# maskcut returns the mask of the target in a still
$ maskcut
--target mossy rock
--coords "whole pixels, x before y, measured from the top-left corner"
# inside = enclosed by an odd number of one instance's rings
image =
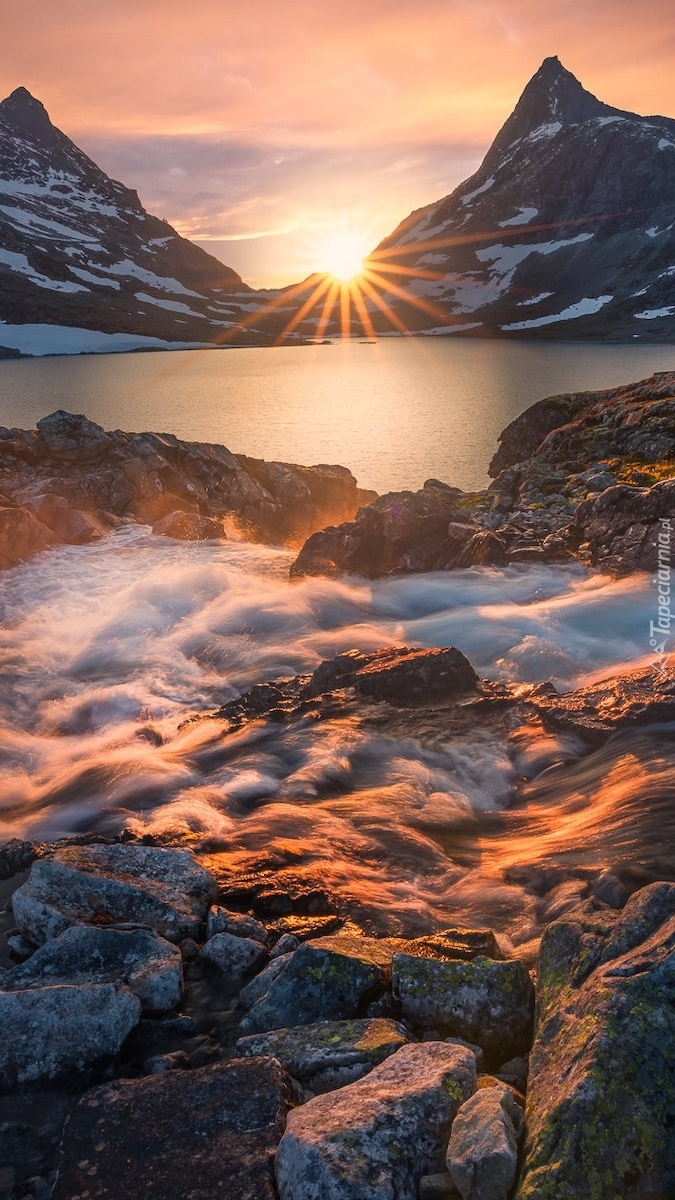
[[[517,1200],[654,1200],[675,1195],[675,1009],[675,884],[654,884],[633,895],[621,914],[584,909],[549,927],[542,941],[539,962],[538,1010],[535,1041],[530,1061],[525,1158]]]

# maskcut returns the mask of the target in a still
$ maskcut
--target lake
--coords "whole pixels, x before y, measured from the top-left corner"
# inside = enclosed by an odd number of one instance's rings
[[[375,342],[337,341],[329,345],[42,358],[0,362],[0,424],[26,428],[57,408],[83,413],[108,429],[168,431],[186,439],[223,443],[236,453],[299,463],[337,462],[350,468],[361,486],[380,491],[420,487],[426,478],[435,477],[469,491],[487,483],[487,467],[503,428],[535,400],[557,393],[610,387],[675,367],[675,347],[538,343],[441,338],[381,338]]]

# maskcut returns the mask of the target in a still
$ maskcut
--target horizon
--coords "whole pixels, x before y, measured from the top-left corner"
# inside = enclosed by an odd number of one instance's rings
[[[58,0],[37,17],[37,0],[27,0],[19,16],[8,20],[6,32],[13,56],[0,70],[0,90],[4,96],[23,85],[46,107],[52,121],[110,176],[137,190],[146,209],[238,272],[251,287],[282,287],[326,269],[330,248],[345,238],[364,255],[414,210],[439,200],[472,174],[543,59],[555,55],[587,90],[614,107],[647,115],[669,115],[671,51],[675,22],[663,0],[652,0],[636,15],[629,3],[600,7],[584,17],[583,39],[566,3],[557,0],[543,17],[529,0],[501,4],[467,4],[425,0],[414,8],[404,0],[377,0],[365,15],[350,1],[327,23],[303,0],[296,0],[281,13],[267,0],[260,0],[254,12],[224,11],[214,0],[199,0],[188,28],[173,0],[158,0],[139,14],[130,0],[85,9],[79,0]]]

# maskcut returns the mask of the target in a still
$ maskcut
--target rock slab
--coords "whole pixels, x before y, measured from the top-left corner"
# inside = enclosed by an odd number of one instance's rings
[[[462,1105],[453,1124],[446,1158],[449,1174],[464,1200],[508,1200],[516,1175],[518,1163],[518,1145],[524,1122],[524,1114],[515,1099],[511,1088],[504,1084],[478,1091]]]
[[[172,943],[188,937],[197,937],[210,905],[217,895],[217,885],[212,876],[199,865],[191,853],[129,844],[70,846],[58,849],[53,856],[34,862],[28,881],[12,896],[14,917],[21,932],[36,944],[42,944],[75,924],[146,924]]]
[[[124,1040],[140,1020],[141,1002],[126,988],[106,983],[75,986],[58,986],[0,993],[0,1027],[5,1033],[0,1042],[0,1087],[6,1090],[26,1084],[43,1084],[74,1073],[85,1072],[100,1062],[117,1056]]]
[[[375,1018],[347,1021],[325,1022],[240,1038],[236,1045],[236,1053],[243,1056],[267,1055],[278,1059],[290,1074],[315,1093],[331,1091],[361,1077],[408,1042],[407,1032],[400,1024],[385,1018]]]
[[[279,1064],[271,1059],[251,1059],[218,1064],[190,1071],[173,1071],[136,1080],[125,1080],[93,1089],[81,1099],[64,1132],[53,1200],[72,1200],[76,1196],[94,1200],[212,1200],[275,1200],[272,1162],[294,1094],[290,1080]]]
[[[442,1170],[451,1123],[460,1105],[476,1088],[475,1058],[470,1051],[438,1042],[406,1045],[363,1079],[332,1093],[316,1097],[289,1114],[286,1132],[280,1143],[275,1168],[280,1200],[411,1200],[417,1200],[420,1177]]]
[[[526,1109],[527,1131],[518,1200],[562,1200],[574,1195],[575,1200],[650,1200],[675,1194],[675,1006],[675,885],[661,882],[635,892],[619,915],[594,901],[548,927],[542,941],[538,966],[538,1012]]]

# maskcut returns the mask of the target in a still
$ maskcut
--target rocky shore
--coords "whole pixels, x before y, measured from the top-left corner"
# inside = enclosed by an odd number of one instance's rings
[[[42,419],[34,431],[0,428],[0,567],[11,566],[50,546],[91,542],[125,523],[149,523],[156,534],[185,540],[233,537],[300,548],[291,576],[355,573],[371,578],[392,574],[573,558],[615,576],[654,568],[653,537],[661,519],[671,518],[675,502],[675,372],[660,372],[643,381],[603,391],[549,397],[530,407],[504,430],[489,470],[494,481],[483,491],[468,493],[439,480],[428,480],[420,491],[380,495],[360,489],[344,466],[300,466],[235,456],[224,446],[186,442],[170,434],[107,432],[87,418],[60,411]]]
[[[319,888],[287,887],[282,872],[259,872],[254,879],[219,869],[218,844],[191,849],[123,833],[114,839],[83,836],[48,846],[13,842],[0,850],[0,871],[9,900],[0,979],[0,1010],[6,1035],[0,1043],[0,1194],[8,1200],[73,1200],[77,1197],[256,1200],[378,1200],[501,1200],[667,1196],[675,1189],[675,1071],[672,999],[675,883],[656,881],[645,886],[582,866],[584,885],[545,928],[536,960],[518,958],[491,929],[443,927],[415,936],[373,936],[339,897]],[[262,685],[201,720],[224,720],[233,738],[249,722],[315,720],[357,704],[410,716],[422,710],[442,728],[454,720],[523,722],[537,718],[548,728],[575,732],[590,748],[634,725],[675,720],[675,683],[644,671],[561,695],[550,684],[510,685],[481,680],[456,648],[351,652],[321,664],[313,674]],[[561,871],[548,867],[530,873],[534,892],[554,888]]]

